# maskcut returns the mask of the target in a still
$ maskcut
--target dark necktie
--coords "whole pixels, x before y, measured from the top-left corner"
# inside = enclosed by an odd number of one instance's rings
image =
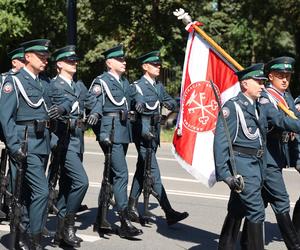
[[[43,87],[41,82],[38,76],[37,78],[36,76],[35,80],[38,86],[40,86],[42,88]]]
[[[75,89],[75,83],[72,79],[71,81],[71,87],[74,91]]]

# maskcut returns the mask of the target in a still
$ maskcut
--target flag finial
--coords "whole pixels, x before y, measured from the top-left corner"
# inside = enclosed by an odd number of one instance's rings
[[[191,16],[186,12],[185,11],[184,9],[180,8],[181,9],[177,9],[172,13],[180,20],[182,20],[185,25],[187,25],[192,22]]]

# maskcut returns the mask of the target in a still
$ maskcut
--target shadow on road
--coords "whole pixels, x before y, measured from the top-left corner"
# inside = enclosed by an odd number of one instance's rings
[[[193,227],[188,225],[185,225],[183,220],[183,223],[178,223],[174,225],[170,226],[168,226],[164,218],[162,217],[157,217],[156,220],[157,228],[157,232],[162,235],[168,238],[178,240],[200,244],[191,248],[189,249],[194,249],[213,250],[217,249],[218,244],[217,241],[219,237],[219,235],[210,232],[202,229]]]
[[[274,241],[283,241],[281,234],[278,227],[277,223],[271,223],[267,221],[265,223],[265,245],[267,245]]]

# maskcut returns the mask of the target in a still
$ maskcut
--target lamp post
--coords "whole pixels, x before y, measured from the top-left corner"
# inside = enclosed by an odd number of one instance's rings
[[[76,0],[67,0],[67,44],[72,45],[77,45],[77,19],[76,4]]]

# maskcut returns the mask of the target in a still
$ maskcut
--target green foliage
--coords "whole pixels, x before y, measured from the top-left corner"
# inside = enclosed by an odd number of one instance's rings
[[[77,0],[78,51],[82,59],[79,66],[78,77],[82,79],[88,86],[94,77],[102,73],[104,69],[103,59],[101,53],[112,46],[121,43],[125,45],[127,58],[128,78],[132,81],[140,77],[141,71],[136,59],[140,55],[149,51],[159,49],[163,60],[163,72],[163,79],[169,92],[173,95],[178,95],[181,79],[181,71],[183,64],[187,33],[184,29],[184,25],[173,16],[173,11],[180,7],[189,12],[193,19],[204,23],[203,29],[244,67],[255,62],[265,62],[276,56],[289,55],[295,57],[299,63],[300,59],[300,0],[245,0],[241,1],[227,0],[163,0]],[[6,70],[10,67],[6,57],[6,51],[17,46],[20,42],[37,38],[47,38],[52,40],[53,49],[66,45],[66,34],[67,26],[66,13],[67,1],[55,0],[50,1],[42,0],[0,0],[0,41],[1,72]],[[296,73],[294,81],[300,81],[299,73]],[[293,86],[295,91],[300,91],[300,86]],[[296,63],[298,72],[300,64]]]

